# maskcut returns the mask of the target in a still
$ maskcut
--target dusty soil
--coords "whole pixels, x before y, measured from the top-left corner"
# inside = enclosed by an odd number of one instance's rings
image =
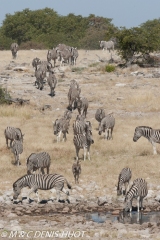
[[[11,231],[36,231],[47,230],[71,231],[81,230],[80,237],[73,236],[73,239],[115,239],[119,238],[128,239],[158,239],[159,221],[154,219],[149,223],[129,225],[130,220],[124,224],[109,220],[104,223],[94,223],[91,219],[87,221],[86,212],[110,212],[117,217],[123,208],[123,197],[117,198],[115,185],[118,179],[118,175],[122,168],[128,166],[132,169],[132,178],[143,177],[148,182],[149,194],[144,201],[145,212],[154,211],[159,211],[160,189],[159,181],[160,171],[159,145],[157,146],[158,154],[153,157],[152,146],[143,138],[136,143],[132,142],[135,126],[146,125],[155,128],[159,128],[160,100],[159,88],[160,84],[159,78],[155,77],[154,72],[159,73],[159,69],[143,69],[135,65],[125,69],[118,68],[112,73],[105,72],[104,68],[111,55],[106,51],[88,51],[80,50],[77,65],[73,67],[65,66],[60,68],[58,62],[55,70],[58,82],[53,99],[49,94],[50,90],[46,83],[42,92],[34,86],[35,76],[31,63],[34,57],[46,60],[47,51],[29,50],[31,51],[20,51],[16,60],[11,60],[11,51],[1,51],[0,68],[0,83],[10,94],[14,98],[30,99],[30,104],[25,106],[18,106],[14,104],[8,107],[0,107],[1,127],[0,148],[2,153],[0,170],[1,174],[1,194],[0,199],[1,215],[0,227],[2,233],[5,229],[9,235]],[[26,173],[25,159],[33,152],[42,151],[48,151],[52,159],[51,172],[61,173],[71,182],[73,189],[70,194],[71,204],[50,202],[43,204],[38,204],[34,201],[29,205],[24,199],[23,204],[12,204],[12,185],[15,180]],[[81,95],[87,97],[89,101],[89,107],[87,117],[92,123],[95,143],[91,148],[91,161],[82,162],[82,173],[78,187],[74,183],[71,167],[75,156],[73,141],[72,123],[77,114],[76,109],[73,113],[67,142],[58,144],[52,130],[52,121],[62,116],[68,104],[67,95],[71,79],[77,80],[81,88]],[[25,133],[24,152],[20,157],[22,165],[18,168],[13,164],[14,160],[13,154],[6,147],[3,131],[7,125],[18,127]],[[113,134],[113,141],[106,141],[98,135],[97,130],[98,122],[93,118],[98,107],[104,108],[107,113],[113,112],[116,122]],[[41,192],[41,199],[48,199],[48,193]],[[112,54],[115,61],[120,60],[116,52]],[[22,195],[25,197],[28,190],[24,190]],[[85,237],[82,236],[82,231],[85,231]],[[44,109],[48,104],[52,107]],[[81,159],[84,152],[80,152]],[[100,63],[99,58],[105,61]],[[48,239],[45,234],[44,239]]]

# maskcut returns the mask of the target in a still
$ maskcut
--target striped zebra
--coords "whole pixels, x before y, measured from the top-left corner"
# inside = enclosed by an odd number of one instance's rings
[[[8,140],[10,140],[10,147],[12,147],[12,144],[13,140],[22,140],[23,142],[23,138],[24,134],[22,134],[21,129],[8,126],[5,130],[4,133],[6,140],[7,148],[8,146]]]
[[[66,109],[64,113],[63,117],[68,120],[71,120],[72,116],[72,112],[70,110]]]
[[[148,192],[147,184],[145,180],[141,178],[136,178],[138,179],[134,180],[133,184],[127,193],[125,197],[125,211],[128,211],[128,209],[131,213],[132,209],[132,204],[133,198],[136,198],[137,200],[137,210],[139,213],[139,209],[140,207],[142,211],[143,209],[143,198],[147,196]]]
[[[66,141],[67,139],[66,135],[68,132],[69,128],[69,124],[70,120],[63,118],[59,119],[56,119],[54,123],[53,121],[53,125],[54,135],[58,136],[57,137],[57,142],[60,142],[61,135],[63,132],[63,141]]]
[[[117,195],[125,194],[123,195],[125,195],[129,186],[130,180],[132,176],[131,169],[129,168],[123,168],[119,175],[118,180],[117,191]],[[125,191],[123,194],[122,188],[124,184],[125,186]]]
[[[77,161],[73,163],[72,167],[72,171],[75,181],[75,183],[79,183],[79,176],[81,173],[81,165],[79,160],[77,160]]]
[[[21,164],[19,160],[19,155],[22,154],[23,150],[23,143],[22,139],[20,140],[13,140],[12,147],[11,146],[12,150],[13,154],[14,152],[15,160],[15,164],[19,166]]]
[[[152,129],[151,127],[145,126],[139,126],[135,128],[135,130],[133,140],[134,142],[138,142],[136,141],[142,136],[148,139],[148,141],[152,144],[153,148],[153,154],[157,154],[156,147],[156,143],[160,143],[160,129]]]
[[[41,60],[40,59],[36,57],[36,59],[35,57],[32,61],[32,67],[35,68],[36,71],[38,66],[39,65],[41,64]]]
[[[73,85],[74,86],[70,87],[68,94],[68,98],[69,104],[67,108],[68,110],[73,111],[71,110],[75,109],[74,103],[76,100],[76,98],[78,98],[81,92],[81,89],[76,87]]]
[[[77,97],[74,102],[74,109],[76,109],[77,107],[79,115],[84,115],[86,118],[88,106],[89,104],[87,98],[83,97]]]
[[[47,174],[49,174],[49,170],[51,161],[50,155],[46,152],[41,152],[37,153],[33,153],[28,157],[26,161],[27,169],[27,174],[31,174],[32,172],[38,170],[39,168],[39,171],[43,174],[45,174],[44,169],[45,168],[47,168]]]
[[[70,81],[70,88],[75,88],[79,89],[79,83],[74,79]]]
[[[29,175],[25,175],[23,176],[13,183],[13,200],[17,200],[17,199],[21,192],[21,189],[25,187],[29,187],[31,189],[27,197],[28,203],[29,201],[29,197],[32,192],[35,192],[37,196],[38,200],[39,203],[40,201],[38,194],[38,189],[43,190],[49,190],[53,188],[57,189],[56,190],[57,196],[57,201],[61,200],[60,199],[60,192],[62,192],[66,194],[68,202],[69,202],[68,195],[69,197],[69,191],[66,191],[64,188],[64,184],[66,183],[68,188],[71,189],[71,185],[68,182],[62,175],[56,174],[33,174]]]
[[[99,123],[100,126],[100,123],[105,116],[105,112],[104,109],[99,108],[99,110],[98,108],[95,114],[95,118]]]
[[[88,158],[90,161],[90,147],[92,143],[93,145],[94,141],[92,135],[92,131],[90,129],[90,124],[85,124],[86,126],[85,132],[84,133],[80,133],[74,134],[73,142],[75,146],[76,152],[76,158],[78,161],[79,157],[79,150],[82,149],[84,150],[84,162],[86,159],[86,150],[88,154]]]
[[[108,140],[113,139],[112,134],[115,124],[115,119],[112,114],[109,114],[105,117],[104,117],[100,123],[99,128],[99,135],[101,135],[102,131],[105,132],[104,138]]]
[[[86,123],[84,120],[85,119],[79,118],[77,119],[73,122],[73,131],[74,135],[77,134],[83,134],[84,133],[85,135]]]

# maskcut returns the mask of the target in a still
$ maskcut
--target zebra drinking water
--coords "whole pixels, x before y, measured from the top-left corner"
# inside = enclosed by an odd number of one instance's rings
[[[153,148],[153,154],[157,154],[156,147],[156,143],[160,143],[160,129],[152,129],[151,127],[145,126],[139,126],[135,128],[135,130],[133,140],[134,142],[138,142],[136,141],[142,136],[148,139],[148,141],[152,144]]]
[[[21,129],[12,127],[10,127],[10,126],[6,128],[4,132],[4,133],[6,140],[7,148],[8,146],[8,140],[10,140],[10,147],[12,147],[12,144],[13,140],[22,140],[23,142],[23,138],[24,134],[22,134]]]
[[[45,190],[49,190],[53,188],[57,189],[56,190],[57,196],[57,201],[59,201],[60,197],[60,192],[62,192],[69,196],[69,191],[66,191],[64,188],[64,184],[66,183],[68,188],[71,189],[71,185],[68,182],[62,175],[56,174],[43,174],[45,175],[39,174],[33,174],[29,175],[25,175],[23,176],[13,183],[13,200],[17,200],[17,199],[21,192],[21,189],[25,187],[29,187],[31,189],[27,197],[29,203],[29,197],[32,192],[35,192],[37,196],[38,200],[39,203],[40,201],[38,194],[38,189]],[[66,199],[69,201],[68,197]]]
[[[128,209],[131,213],[132,209],[132,204],[133,198],[136,198],[137,200],[137,209],[138,213],[139,211],[140,206],[142,211],[143,209],[143,198],[147,196],[148,192],[147,184],[145,180],[141,178],[136,178],[138,179],[134,180],[133,184],[127,193],[125,197],[125,211],[128,211]]]
[[[34,171],[36,171],[38,168],[40,172],[41,171],[42,174],[45,174],[44,169],[45,168],[47,168],[47,174],[49,174],[49,170],[51,161],[50,155],[46,152],[40,152],[38,153],[33,153],[28,157],[26,161],[27,169],[27,174],[31,174],[33,170]]]
[[[129,186],[130,180],[132,175],[131,170],[130,168],[123,168],[119,175],[118,179],[117,194],[118,195],[124,194],[123,193],[122,188],[124,184],[125,186],[125,190],[124,195],[125,195]]]

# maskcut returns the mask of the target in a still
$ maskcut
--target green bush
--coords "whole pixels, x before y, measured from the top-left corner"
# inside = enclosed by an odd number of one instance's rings
[[[106,73],[107,72],[111,72],[115,71],[115,66],[113,65],[106,65],[105,68]]]
[[[10,95],[7,93],[5,92],[7,91],[0,86],[0,105],[3,104],[10,104],[10,101],[7,99],[10,99]]]

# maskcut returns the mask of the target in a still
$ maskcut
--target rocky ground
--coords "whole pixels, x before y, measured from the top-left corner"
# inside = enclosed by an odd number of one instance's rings
[[[116,188],[108,189],[107,187],[102,190],[96,181],[91,181],[87,184],[81,179],[79,186],[75,186],[70,194],[70,204],[61,202],[57,203],[54,198],[47,201],[43,201],[39,204],[33,201],[29,204],[24,197],[22,203],[13,204],[12,197],[13,193],[11,188],[5,190],[1,190],[0,197],[0,228],[1,238],[6,239],[12,238],[17,239],[56,239],[56,237],[63,239],[69,238],[74,239],[135,239],[159,239],[160,223],[160,217],[153,215],[146,221],[143,220],[149,212],[160,212],[160,185],[151,183],[149,186],[149,192],[147,197],[144,201],[145,208],[142,219],[139,219],[137,214],[137,223],[132,224],[132,216],[122,214],[124,197],[116,198]],[[115,96],[115,102],[109,102],[109,110],[114,112],[116,116],[120,116],[121,118],[147,116],[159,116],[159,110],[152,111],[146,111],[145,106],[133,109],[131,105],[129,112],[125,107],[121,107],[121,102],[125,102],[131,92],[144,86],[146,91],[152,88],[154,92],[158,96],[159,79],[160,75],[159,69],[143,70],[134,65],[130,71],[118,71],[109,75],[101,74],[99,67],[99,57],[101,53],[100,59],[103,60],[101,67],[109,60],[110,56],[105,56],[99,51],[92,53],[83,51],[75,69],[67,66],[63,67],[56,67],[55,72],[59,81],[56,91],[56,95],[53,100],[49,94],[49,87],[45,84],[44,91],[39,91],[34,85],[35,77],[31,64],[31,60],[39,53],[33,50],[28,53],[26,60],[22,55],[15,61],[9,61],[6,57],[1,63],[0,84],[8,90],[13,98],[18,98],[29,99],[31,104],[41,112],[52,114],[53,111],[60,111],[66,107],[66,98],[63,96],[67,95],[69,84],[71,79],[77,79],[82,87],[82,91],[86,91],[90,97],[91,108],[88,116],[93,119],[95,109],[103,105],[101,101],[95,101],[94,93],[90,92],[91,87],[99,88],[99,84],[95,81],[98,79],[103,81],[107,80],[114,83],[110,90],[110,94]],[[95,222],[91,213],[109,213],[108,218],[102,223]],[[99,195],[97,198],[93,193],[99,190]],[[125,84],[121,79],[130,78]],[[6,54],[10,54],[10,52],[2,52],[2,56]],[[113,57],[118,61],[118,56]],[[84,68],[88,68],[88,70],[84,72]],[[104,90],[103,96],[107,95]],[[49,104],[50,108],[46,109]],[[23,196],[26,195],[24,190]],[[145,79],[149,79],[147,83]]]

